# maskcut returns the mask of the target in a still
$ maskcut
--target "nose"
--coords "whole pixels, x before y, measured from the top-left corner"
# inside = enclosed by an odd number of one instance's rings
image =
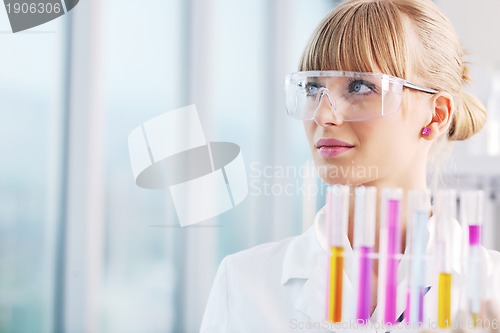
[[[342,125],[343,121],[342,117],[338,114],[335,101],[331,95],[327,90],[322,90],[318,99],[318,104],[313,116],[314,121],[319,125],[324,127],[336,125],[337,126]]]

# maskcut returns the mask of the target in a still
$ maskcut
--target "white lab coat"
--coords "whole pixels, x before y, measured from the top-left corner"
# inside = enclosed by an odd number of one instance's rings
[[[242,332],[257,333],[306,332],[327,332],[333,330],[340,331],[344,328],[351,332],[355,325],[355,289],[352,284],[354,264],[346,260],[344,274],[344,309],[342,317],[347,326],[331,326],[324,320],[326,304],[327,250],[325,239],[325,225],[323,209],[316,214],[314,223],[309,229],[299,236],[288,238],[282,241],[263,244],[225,257],[219,266],[206,307],[201,326],[201,333],[231,333]],[[482,275],[486,293],[491,298],[500,301],[500,252],[483,250],[481,254],[484,262]],[[429,273],[426,280],[431,288],[424,298],[425,307],[424,316],[427,323],[436,323],[437,292],[436,283]],[[403,258],[398,267],[399,277],[397,307],[398,314],[404,312],[406,300],[407,280],[405,276],[408,262]],[[453,264],[452,313],[456,313],[460,302],[464,301],[460,286],[461,269],[459,264]],[[463,239],[461,227],[455,222],[451,235],[455,245],[454,252],[460,251]],[[430,218],[429,225],[430,244],[432,244],[434,218]],[[347,236],[345,242],[346,256],[353,254]],[[370,331],[384,332],[374,324]],[[426,252],[432,256],[434,249],[429,245]],[[378,309],[375,310],[371,318],[376,322]]]

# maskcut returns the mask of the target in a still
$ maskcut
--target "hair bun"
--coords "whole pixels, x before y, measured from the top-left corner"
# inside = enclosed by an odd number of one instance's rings
[[[477,98],[466,92],[463,91],[459,94],[455,111],[449,130],[448,135],[449,140],[456,141],[465,140],[481,130],[486,122],[487,117],[487,113],[485,108],[481,102]],[[463,75],[464,78],[468,79],[468,70],[465,68]]]

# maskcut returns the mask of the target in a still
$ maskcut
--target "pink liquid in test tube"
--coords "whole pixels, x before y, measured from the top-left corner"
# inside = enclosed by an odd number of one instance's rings
[[[392,200],[388,200],[388,225],[387,268],[387,274],[385,284],[385,300],[384,323],[389,324],[395,324],[397,321],[396,307],[397,293],[397,270],[398,260],[397,256],[400,251],[400,236],[399,213],[400,204],[399,200],[390,199]]]
[[[361,246],[359,249],[360,253],[359,262],[359,275],[358,294],[358,298],[357,319],[365,323],[369,320],[371,311],[371,279],[370,277],[372,273],[372,260],[370,256],[372,252],[372,247]]]
[[[358,186],[355,191],[356,196],[355,200],[354,233],[354,246],[357,257],[357,274],[357,297],[356,318],[359,324],[367,324],[371,316],[372,306],[372,294],[373,256],[375,241],[375,227],[376,205],[376,187],[370,187]]]

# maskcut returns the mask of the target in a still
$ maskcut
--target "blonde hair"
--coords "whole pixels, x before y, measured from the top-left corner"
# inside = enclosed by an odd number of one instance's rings
[[[486,111],[483,105],[474,97],[463,90],[465,85],[469,82],[468,63],[464,60],[465,52],[460,43],[458,36],[450,22],[431,0],[350,0],[341,4],[325,17],[313,35],[303,54],[298,70],[338,70],[364,72],[380,71],[387,74],[403,78],[434,89],[448,92],[453,96],[455,109],[448,132],[447,139],[453,141],[467,139],[482,128],[486,120]]]

